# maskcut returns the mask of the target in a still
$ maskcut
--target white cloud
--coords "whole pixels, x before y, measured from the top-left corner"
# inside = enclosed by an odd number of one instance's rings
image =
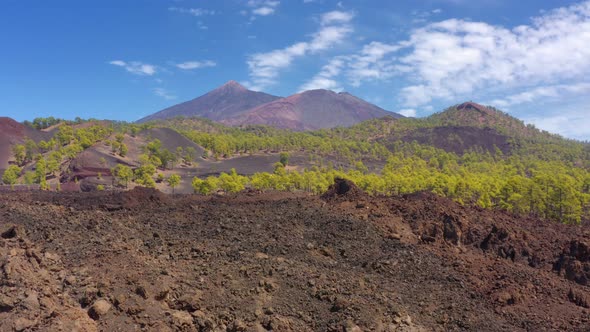
[[[398,113],[406,117],[416,117],[417,112],[416,111],[415,109],[403,109],[398,112]]]
[[[508,107],[516,105],[536,102],[541,101],[548,101],[560,98],[566,98],[572,95],[586,95],[590,94],[590,83],[586,82],[582,82],[569,85],[564,84],[545,86],[540,86],[515,94],[513,94],[503,98],[497,99],[487,103],[499,107]]]
[[[359,54],[350,57],[348,76],[351,84],[354,86],[359,86],[363,80],[375,80],[390,78],[394,72],[393,65],[390,59],[385,59],[385,56],[394,52],[400,49],[400,46],[386,44],[379,42],[372,42],[367,45],[365,45]]]
[[[300,87],[299,92],[310,90],[321,89],[332,90],[338,92],[342,91],[342,88],[338,82],[334,80],[325,77],[317,76],[310,81],[306,83]]]
[[[590,1],[554,10],[532,20],[531,24],[509,29],[484,23],[453,19],[431,24],[414,31],[409,40],[399,44],[409,50],[408,54],[397,59],[398,73],[410,74],[415,83],[401,90],[401,98],[406,106],[415,107],[428,103],[434,99],[450,99],[471,94],[479,89],[492,88],[503,89],[544,84],[557,84],[565,80],[578,80],[590,73],[590,48],[581,45],[590,45]],[[540,90],[536,93],[549,93]]]
[[[312,81],[317,78],[333,78],[344,72],[348,79],[348,83],[355,87],[360,86],[363,81],[380,80],[391,78],[394,74],[394,66],[392,60],[385,57],[400,49],[400,46],[387,44],[379,42],[371,42],[363,47],[359,53],[354,55],[340,56],[335,57],[333,61],[338,64],[338,73],[332,72],[328,77],[325,70],[328,66],[324,67],[322,70]]]
[[[495,99],[498,106],[535,101],[542,97],[553,97],[565,92],[573,94],[588,93],[584,80],[590,73],[590,40],[590,0],[579,4],[550,11],[539,17],[532,19],[531,24],[510,29],[481,22],[453,19],[429,24],[421,28],[413,30],[407,40],[392,44],[375,41],[365,45],[359,53],[340,57],[347,61],[344,72],[352,86],[358,86],[365,82],[386,80],[397,76],[405,78],[406,84],[400,88],[398,97],[406,109],[423,107],[434,100],[453,101],[462,98],[469,98],[483,90],[492,91],[496,94],[517,90],[530,90],[517,95]],[[423,18],[442,12],[436,9],[429,12],[415,12],[414,17]],[[332,14],[324,17],[326,21],[343,16]]]
[[[157,96],[161,97],[167,100],[173,100],[177,98],[177,97],[169,93],[166,89],[162,88],[154,88],[153,91],[153,93]]]
[[[252,12],[254,15],[265,16],[273,14],[275,11],[275,9],[270,7],[261,7],[253,10],[252,11]]]
[[[124,61],[120,60],[116,60],[109,62],[110,64],[123,67],[127,65],[126,64]]]
[[[272,0],[249,0],[246,5],[254,9],[250,10],[252,15],[251,20],[253,20],[257,16],[268,16],[274,14],[276,10],[280,3],[280,1]]]
[[[443,12],[442,11],[441,9],[433,9],[435,10],[423,11],[416,11],[412,12],[412,16],[414,17],[411,22],[414,24],[419,24],[424,23],[430,21],[430,20],[433,15],[437,15]]]
[[[208,15],[215,15],[215,11],[213,10],[204,9],[200,8],[187,8],[173,7],[169,7],[168,10],[172,12],[176,12],[184,14],[187,14],[198,17]]]
[[[280,1],[274,0],[249,0],[247,3],[248,6],[253,7],[267,6],[272,7],[277,7],[280,3]]]
[[[313,37],[312,41],[308,45],[310,51],[313,52],[321,51],[329,48],[336,44],[342,42],[353,30],[351,26],[345,25],[339,26],[326,26],[321,28]]]
[[[338,11],[333,11],[326,13],[321,16],[321,24],[324,25],[328,25],[338,23],[348,23],[353,19],[354,15],[352,12]]]
[[[157,70],[156,66],[135,61],[131,62],[127,62],[120,60],[114,60],[109,62],[109,64],[121,67],[125,69],[129,72],[136,75],[140,75],[151,76],[155,74]]]
[[[553,113],[540,116],[524,117],[524,122],[533,124],[538,128],[545,130],[552,133],[556,133],[566,137],[584,140],[588,140],[590,136],[590,117],[588,117],[590,110],[586,105],[578,105],[574,108],[567,107],[562,109],[556,109]]]
[[[176,64],[176,67],[185,70],[190,70],[203,68],[212,67],[216,66],[216,62],[210,60],[207,60],[203,61],[189,61],[182,63]]]
[[[338,19],[333,18],[326,21],[335,23],[331,25],[322,25],[318,31],[312,35],[312,39],[307,42],[299,42],[287,47],[264,53],[258,53],[249,57],[247,63],[249,68],[251,81],[246,84],[251,89],[256,90],[260,90],[275,83],[280,70],[287,68],[291,65],[295,58],[314,53],[326,50],[343,41],[354,29],[348,24],[348,20]]]
[[[337,91],[342,91],[342,87],[337,81],[332,78],[339,75],[343,66],[345,63],[344,58],[336,57],[323,67],[321,71],[309,81],[302,85],[299,89],[300,93],[302,91],[317,89],[327,89]]]

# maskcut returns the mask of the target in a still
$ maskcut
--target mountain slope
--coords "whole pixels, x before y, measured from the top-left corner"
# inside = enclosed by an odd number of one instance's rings
[[[310,90],[284,98],[262,105],[238,115],[221,121],[225,124],[234,126],[252,124],[260,124],[295,130],[312,130],[324,128],[331,128],[340,126],[347,127],[369,119],[390,116],[398,118],[403,116],[387,111],[347,93],[337,93],[327,90]]]
[[[8,165],[8,161],[12,156],[12,146],[16,144],[23,144],[28,137],[36,142],[37,142],[51,138],[51,134],[26,126],[8,117],[0,117],[0,170],[6,169]]]
[[[500,150],[503,154],[509,154],[512,149],[509,137],[499,133],[494,129],[488,127],[484,128],[461,126],[442,126],[430,128],[418,128],[403,135],[400,140],[407,142],[415,142],[458,154],[459,155],[474,150],[493,153],[497,153],[496,148]]]
[[[197,98],[180,104],[175,105],[141,119],[137,122],[144,122],[172,118],[179,116],[192,117],[201,117],[213,120],[221,120],[266,103],[279,99],[279,97],[260,92],[251,91],[234,81],[229,81],[224,85]]]

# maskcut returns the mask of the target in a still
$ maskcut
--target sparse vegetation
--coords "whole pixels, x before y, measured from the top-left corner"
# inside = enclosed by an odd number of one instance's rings
[[[11,164],[4,172],[2,178],[3,183],[11,186],[11,189],[14,189],[14,185],[16,184],[21,172],[21,170],[18,166],[12,165]]]
[[[128,149],[124,143],[126,133],[135,136],[142,130],[159,126],[172,128],[206,149],[201,157],[220,159],[231,157],[237,154],[278,153],[279,162],[274,165],[272,173],[257,173],[247,177],[238,174],[239,169],[202,179],[193,179],[192,185],[195,192],[209,194],[218,190],[237,192],[249,186],[257,189],[300,190],[318,193],[324,191],[335,176],[343,176],[354,181],[363,189],[374,195],[393,195],[425,190],[450,198],[464,204],[474,204],[487,208],[499,208],[518,213],[569,223],[576,223],[590,218],[590,149],[587,144],[565,139],[539,130],[492,108],[486,109],[486,121],[473,117],[476,111],[465,112],[454,107],[424,119],[386,119],[370,120],[352,127],[310,132],[295,132],[263,126],[226,127],[207,120],[180,118],[143,125],[116,123],[109,127],[96,124],[82,128],[75,128],[69,123],[61,123],[53,139],[36,143],[30,139],[12,149],[17,166],[23,166],[30,162],[36,163],[34,179],[28,172],[22,180],[26,183],[36,182],[47,188],[46,180],[48,175],[58,176],[63,164],[75,159],[80,152],[102,140],[112,148],[113,154],[124,157]],[[147,142],[136,169],[121,165],[111,170],[116,182],[128,188],[130,180],[141,186],[154,187],[156,183],[166,181],[162,174],[156,175],[158,168],[165,170],[177,167],[180,160],[185,165],[196,167],[197,150],[191,146],[174,148],[173,152],[165,148],[157,138]],[[432,146],[432,141],[421,144],[405,140],[407,133],[430,128],[441,128],[446,126],[467,126],[471,128],[492,128],[508,138],[509,147],[476,147],[457,152],[446,151]],[[310,155],[307,168],[301,171],[286,171],[294,153]],[[457,132],[451,132],[441,138],[459,147],[468,142]],[[102,158],[100,162],[104,168],[106,161]]]

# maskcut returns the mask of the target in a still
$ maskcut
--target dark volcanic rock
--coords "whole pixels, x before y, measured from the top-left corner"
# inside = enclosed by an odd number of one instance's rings
[[[15,327],[44,331],[129,331],[142,326],[148,330],[257,331],[262,329],[277,331],[585,331],[590,320],[587,288],[550,272],[556,256],[568,245],[565,255],[582,264],[588,263],[588,226],[561,225],[455,203],[428,192],[393,197],[367,196],[349,181],[338,179],[324,199],[303,193],[268,192],[219,196],[184,195],[166,196],[155,190],[140,188],[127,192],[59,193],[42,191],[0,193],[0,241],[0,286],[0,330],[13,331]],[[516,260],[498,258],[497,247],[516,248]],[[518,256],[525,250],[540,256],[540,264],[534,267]],[[431,230],[432,241],[420,241],[420,237]],[[582,239],[570,245],[572,237]],[[16,225],[16,235],[9,229]]]
[[[566,278],[582,285],[590,285],[590,247],[587,242],[573,240],[560,256],[557,262],[555,263],[554,268],[560,275],[564,275]]]
[[[326,200],[341,198],[350,199],[355,199],[362,198],[367,196],[367,194],[359,188],[351,181],[346,179],[340,178],[335,178],[333,183],[328,189],[321,197]]]
[[[416,141],[417,143],[429,145],[451,152],[462,154],[470,150],[477,150],[487,152],[495,153],[497,148],[504,154],[509,154],[512,148],[510,145],[508,137],[491,128],[483,128],[463,126],[440,126],[442,127],[424,128],[417,129],[406,134],[401,139],[406,142]]]

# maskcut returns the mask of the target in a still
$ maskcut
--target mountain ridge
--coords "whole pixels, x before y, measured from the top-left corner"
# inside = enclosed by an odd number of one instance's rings
[[[350,94],[345,92],[337,93],[331,90],[317,89],[302,92],[259,106],[221,122],[227,125],[264,124],[286,129],[300,130],[313,130],[337,127],[347,127],[369,119],[390,116],[396,118],[403,117],[396,113],[390,112]]]
[[[207,118],[230,126],[253,125],[268,125],[283,129],[289,129],[298,131],[331,128],[341,126],[347,127],[369,119],[390,116],[394,118],[404,117],[402,115],[388,111],[346,92],[339,93],[329,90],[319,89],[306,91],[283,98],[264,93],[249,90],[235,81],[231,80],[223,85],[195,99],[172,106],[136,121],[140,123],[171,118],[179,116]]]

